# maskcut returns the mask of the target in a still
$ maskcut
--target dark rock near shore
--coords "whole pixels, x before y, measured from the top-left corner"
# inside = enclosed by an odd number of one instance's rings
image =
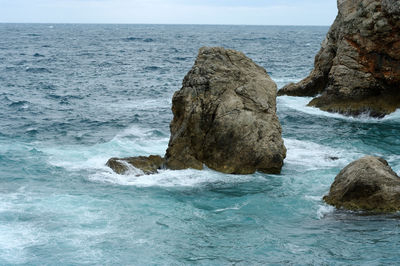
[[[328,195],[324,197],[324,201],[333,206],[350,210],[361,210],[380,213],[396,212],[400,210],[400,178],[391,168],[385,160],[379,157],[366,156],[349,164],[337,175],[334,182],[331,187]]]
[[[309,104],[323,110],[351,115],[358,115],[365,112],[374,117],[381,117],[394,111],[400,107],[400,1],[394,0],[338,0],[339,14],[330,29],[322,45],[321,49],[315,58],[314,68],[308,77],[296,84],[288,84],[278,92],[278,95],[305,96],[312,96],[321,95],[313,99]]]
[[[165,160],[161,157],[157,155],[151,155],[147,157],[143,156],[136,157],[120,158],[112,158],[107,161],[106,165],[110,167],[115,172],[119,174],[124,174],[130,169],[130,165],[140,170],[145,174],[153,174],[158,172],[158,170],[163,168]]]
[[[193,67],[184,79],[182,88],[174,94],[172,109],[174,116],[170,126],[171,136],[166,155],[166,166],[171,169],[183,169],[187,168],[202,169],[204,164],[213,169],[224,173],[247,174],[257,171],[276,174],[280,173],[286,153],[286,149],[281,136],[281,127],[276,112],[276,85],[271,79],[263,68],[257,65],[242,53],[232,50],[217,47],[213,48],[204,47],[199,50],[199,54]]]

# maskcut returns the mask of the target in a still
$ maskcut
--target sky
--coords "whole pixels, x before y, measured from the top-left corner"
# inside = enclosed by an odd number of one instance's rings
[[[337,13],[336,0],[139,0],[7,0],[0,0],[0,22],[13,23],[132,23],[155,24],[212,24],[257,25],[331,25]]]

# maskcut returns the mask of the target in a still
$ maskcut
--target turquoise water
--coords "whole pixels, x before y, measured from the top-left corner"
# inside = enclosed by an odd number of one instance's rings
[[[279,86],[306,76],[312,67],[313,59],[328,29],[323,27],[192,26],[134,25],[92,25],[0,24],[0,163],[0,265],[134,264],[138,265],[159,264],[250,265],[265,264],[361,264],[365,265],[398,264],[398,248],[400,244],[400,218],[399,214],[368,216],[357,213],[336,210],[324,204],[322,200],[335,176],[346,164],[366,154],[384,156],[396,172],[400,174],[400,111],[379,120],[365,117],[349,118],[307,107],[308,98],[278,97],[278,114],[283,127],[283,135],[288,152],[282,175],[227,175],[208,170],[163,171],[153,176],[117,175],[105,166],[107,159],[114,156],[163,155],[168,144],[171,100],[174,91],[178,90],[184,76],[193,64],[198,48],[202,46],[222,46],[240,50],[266,69]]]

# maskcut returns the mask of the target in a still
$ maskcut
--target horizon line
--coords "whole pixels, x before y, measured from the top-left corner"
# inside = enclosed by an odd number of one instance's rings
[[[299,24],[218,24],[206,23],[202,24],[192,23],[194,24],[188,23],[139,23],[129,22],[125,23],[119,22],[112,23],[114,22],[4,22],[0,21],[0,24],[56,24],[60,25],[65,24],[70,24],[93,25],[166,25],[177,26],[181,25],[192,26],[275,26],[308,27],[328,27],[332,25],[330,25],[303,24],[301,25]]]

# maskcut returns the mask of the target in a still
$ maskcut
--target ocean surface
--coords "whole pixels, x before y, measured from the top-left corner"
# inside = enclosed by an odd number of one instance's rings
[[[172,96],[193,64],[200,46],[223,46],[241,51],[265,68],[279,87],[305,77],[313,67],[313,60],[329,27],[145,25],[100,25],[0,24],[0,265],[154,265],[181,265],[185,264],[220,265],[311,264],[317,265],[352,264],[357,265],[400,264],[400,214],[367,216],[359,213],[336,210],[322,201],[337,173],[350,162],[367,154],[383,156],[400,174],[400,111],[379,120],[366,117],[352,118],[324,112],[306,106],[310,98],[278,97],[278,114],[283,127],[283,137],[288,150],[282,175],[226,175],[207,169],[202,171],[190,170],[177,171],[165,170],[151,176],[115,175],[105,164],[109,157],[163,154],[168,146]]]

